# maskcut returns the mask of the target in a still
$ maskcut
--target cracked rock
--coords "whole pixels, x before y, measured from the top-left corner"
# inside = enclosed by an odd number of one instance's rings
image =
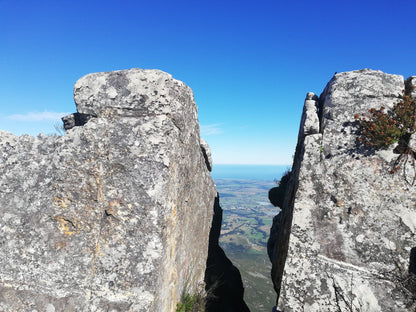
[[[216,191],[202,152],[196,108],[191,88],[162,71],[134,69],[123,71],[89,74],[75,83],[74,94],[78,112],[66,120],[66,135],[51,137],[16,136],[0,130],[0,252],[0,311],[174,311],[183,291],[195,293],[204,281],[209,235]]]
[[[413,278],[416,218],[416,187],[406,182],[415,172],[401,169],[392,175],[391,170],[399,155],[394,153],[394,146],[381,152],[365,150],[357,144],[356,124],[353,115],[364,113],[373,107],[377,109],[383,106],[390,108],[398,101],[405,86],[402,76],[364,69],[357,71],[336,74],[319,98],[318,113],[312,102],[312,95],[306,99],[292,171],[283,206],[279,216],[275,217],[268,245],[272,264],[272,277],[279,302],[278,309],[282,311],[330,311],[393,311],[398,312],[413,311],[416,307],[414,286],[411,282]],[[319,118],[319,134],[306,129],[316,129]]]

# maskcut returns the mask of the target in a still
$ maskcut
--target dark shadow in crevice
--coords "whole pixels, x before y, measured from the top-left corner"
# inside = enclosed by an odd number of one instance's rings
[[[415,274],[416,276],[416,247],[413,247],[410,252],[409,267],[409,273]]]
[[[403,286],[408,290],[411,295],[412,299],[412,300],[416,300],[416,247],[413,247],[410,252],[408,274],[404,280]]]
[[[206,312],[250,312],[244,300],[244,289],[240,272],[232,263],[228,258],[225,253],[219,245],[219,239],[221,230],[222,218],[222,209],[219,203],[219,195],[217,194],[214,205],[214,214],[209,239],[209,246],[207,263],[205,275],[205,279],[207,295]]]
[[[81,126],[85,125],[88,121],[89,119],[97,117],[91,114],[87,114],[79,113],[77,112],[61,118],[63,122],[64,126],[64,129],[67,130],[71,129],[77,126]]]

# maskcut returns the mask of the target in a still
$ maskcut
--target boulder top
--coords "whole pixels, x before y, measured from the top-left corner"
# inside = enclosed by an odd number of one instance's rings
[[[190,99],[193,99],[193,94],[190,88],[184,83],[175,79],[169,74],[159,70],[134,68],[134,69],[94,73],[84,76],[77,81],[74,87],[74,98],[78,113],[90,115],[96,117],[120,116],[125,117],[137,117],[176,113],[180,113],[185,105],[190,103],[183,103],[184,99],[188,98],[187,95],[191,95]]]

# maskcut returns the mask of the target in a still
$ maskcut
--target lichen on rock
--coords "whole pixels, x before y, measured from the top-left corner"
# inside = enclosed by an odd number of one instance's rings
[[[401,174],[392,174],[391,169],[398,156],[392,147],[386,150],[364,150],[357,143],[357,124],[354,120],[354,114],[366,113],[370,108],[393,107],[405,87],[403,77],[367,69],[337,74],[330,81],[314,106],[306,99],[291,178],[281,213],[275,218],[269,242],[273,267],[272,276],[278,298],[279,310],[288,311],[413,311],[416,306],[411,270],[411,255],[416,245],[414,224],[412,220],[416,220],[416,189],[407,183]],[[319,129],[318,133],[304,129]],[[311,126],[309,120],[319,124]]]
[[[203,284],[208,250],[208,240],[216,191],[201,146],[197,110],[191,89],[168,74],[157,70],[132,69],[123,71],[89,74],[75,83],[74,96],[78,113],[65,119],[67,132],[64,136],[48,137],[15,136],[0,130],[0,267],[0,311],[174,311],[183,290],[194,291]]]

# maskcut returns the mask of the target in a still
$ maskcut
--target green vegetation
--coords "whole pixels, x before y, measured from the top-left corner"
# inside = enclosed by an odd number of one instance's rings
[[[394,164],[391,173],[395,173],[402,169],[405,181],[410,185],[415,185],[416,181],[416,152],[408,145],[412,134],[416,132],[416,101],[411,95],[414,86],[411,85],[410,80],[405,81],[406,89],[403,91],[403,95],[398,103],[395,103],[392,109],[386,112],[384,106],[379,109],[371,108],[368,115],[362,114],[363,115],[355,114],[355,118],[359,123],[358,141],[365,146],[373,148],[385,149],[397,142],[399,143],[393,152],[400,154]],[[410,165],[414,174],[412,174],[404,168]]]
[[[204,296],[200,293],[199,293],[192,295],[188,294],[184,294],[181,296],[181,300],[177,305],[176,312],[204,312],[205,310],[205,300]]]
[[[221,206],[224,210],[222,230],[220,238],[220,244],[234,265],[240,270],[245,288],[244,296],[245,300],[251,311],[262,312],[269,312],[271,307],[275,305],[275,294],[273,288],[272,281],[270,277],[271,265],[266,248],[273,217],[278,213],[278,209],[272,206],[268,200],[267,196],[269,189],[276,185],[271,181],[217,179],[215,182],[220,193],[220,198]],[[222,196],[226,194],[229,196]]]
[[[399,102],[394,104],[393,108],[390,111],[386,111],[384,106],[379,109],[372,108],[368,111],[369,115],[362,114],[361,117],[358,113],[354,116],[359,122],[360,127],[358,141],[366,146],[384,149],[388,147],[392,144],[402,140],[407,142],[411,134],[415,132],[416,110],[416,101],[411,97],[410,92],[405,92]],[[406,152],[405,148],[402,153]]]
[[[55,132],[49,133],[46,136],[50,137],[63,136],[65,135],[65,131],[66,131],[62,122],[58,122],[53,125],[55,130]]]
[[[291,171],[289,169],[283,176],[278,183],[278,186],[269,190],[269,199],[271,203],[275,206],[282,207],[283,205],[285,195],[286,191],[291,175]]]
[[[57,134],[58,135],[62,136],[65,135],[65,131],[66,131],[62,122],[58,122],[54,124],[54,128]]]

